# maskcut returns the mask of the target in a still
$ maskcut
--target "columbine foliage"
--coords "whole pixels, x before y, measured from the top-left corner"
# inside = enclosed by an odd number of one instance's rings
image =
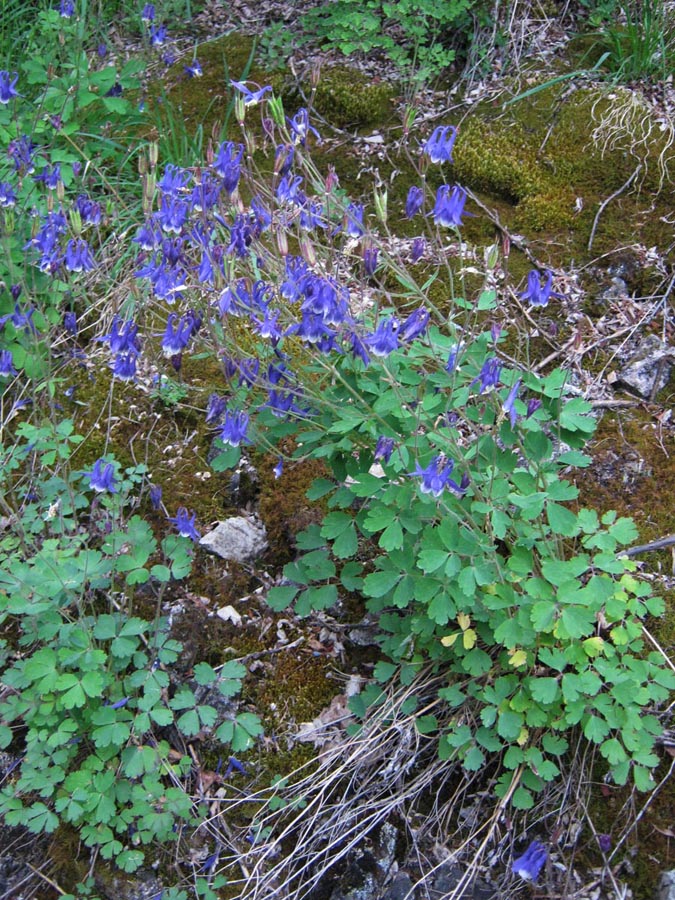
[[[596,426],[589,403],[569,394],[565,371],[537,374],[510,361],[501,349],[507,333],[488,322],[499,306],[490,271],[475,298],[459,290],[440,311],[427,298],[436,273],[422,287],[407,267],[459,235],[470,196],[460,185],[415,186],[399,214],[424,223],[406,258],[389,253],[390,201],[384,189],[375,195],[375,214],[344,196],[333,173],[319,173],[311,162],[311,144],[320,137],[306,108],[289,117],[265,86],[235,84],[242,143],[224,141],[191,170],[159,160],[156,145],[141,160],[142,190],[128,244],[106,243],[120,196],[105,174],[108,161],[120,161],[119,147],[105,138],[96,140],[97,197],[86,194],[81,165],[93,152],[82,131],[102,116],[134,119],[124,91],[135,85],[136,64],[98,67],[82,49],[82,21],[68,3],[65,15],[43,9],[36,27],[52,44],[49,70],[30,55],[0,74],[0,215],[6,246],[0,303],[0,378],[6,391],[0,452],[0,498],[8,526],[0,534],[0,621],[13,623],[16,641],[1,647],[4,692],[0,701],[0,745],[21,753],[0,794],[0,809],[8,823],[50,833],[63,821],[77,828],[84,843],[129,872],[140,866],[146,845],[176,840],[179,823],[197,823],[201,813],[182,784],[189,776],[191,757],[170,751],[168,727],[189,739],[206,730],[235,753],[252,746],[262,727],[252,712],[219,723],[216,707],[196,701],[197,687],[210,687],[229,697],[238,692],[246,669],[233,659],[217,669],[198,661],[187,684],[170,674],[181,650],[161,612],[167,585],[189,576],[201,511],[179,505],[158,536],[135,508],[146,490],[157,513],[164,506],[143,465],[123,468],[107,446],[78,471],[70,463],[82,440],[54,400],[60,385],[54,366],[64,358],[102,367],[113,385],[133,391],[148,365],[171,367],[155,381],[155,397],[168,407],[180,404],[192,387],[177,380],[184,355],[201,354],[219,360],[225,384],[202,400],[217,452],[210,462],[216,472],[236,466],[249,446],[273,449],[278,478],[290,477],[296,458],[323,460],[329,475],[313,483],[308,496],[327,505],[323,521],[297,536],[299,552],[267,599],[272,608],[307,615],[357,591],[380,626],[383,655],[373,683],[352,704],[364,716],[393,678],[409,685],[425,666],[444,676],[437,696],[445,715],[419,717],[419,730],[436,736],[440,755],[474,770],[493,763],[497,793],[522,809],[556,776],[573,727],[597,746],[615,780],[650,787],[659,707],[674,684],[672,673],[643,642],[643,619],[664,612],[620,550],[637,537],[633,521],[570,506],[578,493],[565,474],[590,462],[581,450]],[[438,50],[437,29],[463,21],[469,3],[358,5],[362,34],[407,66],[446,65],[453,50]],[[133,298],[104,319],[87,302],[126,266],[134,283]],[[450,164],[457,131],[446,124],[418,148],[423,167]],[[255,136],[246,119],[262,109],[261,129],[275,146],[272,181],[258,175]],[[535,308],[558,299],[551,273],[533,272],[519,298]],[[167,30],[147,4],[141,17],[147,43],[163,47]],[[151,621],[134,614],[134,592],[142,586],[156,601],[158,613]],[[382,42],[382,15],[404,29],[404,49]],[[354,19],[352,0],[340,0],[328,14]],[[398,287],[395,304],[381,287],[385,277]],[[197,890],[212,897],[220,876]]]
[[[61,821],[77,826],[84,845],[99,848],[103,858],[112,859],[127,872],[141,865],[147,844],[177,839],[176,823],[198,821],[191,796],[181,785],[191,770],[191,757],[172,754],[164,729],[172,725],[187,738],[206,728],[214,728],[214,737],[237,752],[247,748],[261,731],[257,718],[246,712],[219,724],[215,707],[197,702],[194,690],[186,684],[174,693],[169,673],[182,648],[169,634],[168,622],[163,616],[149,622],[128,612],[128,603],[135,585],[152,585],[160,600],[165,585],[188,576],[191,566],[191,541],[169,534],[158,544],[148,523],[137,515],[126,518],[123,510],[145,481],[145,467],[137,466],[122,473],[116,494],[102,492],[96,501],[88,473],[68,473],[67,462],[72,448],[81,442],[67,419],[55,427],[24,424],[18,430],[18,443],[0,449],[3,495],[9,498],[18,492],[24,496],[18,528],[0,538],[0,622],[14,621],[19,628],[18,651],[3,643],[3,683],[7,689],[0,703],[0,747],[9,747],[19,729],[23,732],[23,753],[0,793],[0,810],[9,824],[23,824],[32,832],[53,832]],[[232,660],[216,671],[204,663],[194,667],[196,685],[212,685],[228,698],[239,691],[246,668]],[[55,467],[51,476],[34,480],[27,492],[21,475],[29,459]],[[77,527],[89,512],[89,530]]]

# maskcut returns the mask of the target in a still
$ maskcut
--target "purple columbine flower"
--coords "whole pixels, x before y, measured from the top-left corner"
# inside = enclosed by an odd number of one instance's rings
[[[230,756],[228,765],[223,774],[223,779],[227,778],[234,772],[244,775],[247,775],[247,771],[244,765],[233,756]]]
[[[521,378],[518,378],[510,390],[507,397],[502,406],[503,412],[509,416],[511,426],[512,430],[515,426],[517,418],[517,413],[515,409],[515,403],[522,380]]]
[[[395,444],[394,438],[380,436],[377,441],[374,454],[374,461],[382,460],[385,464],[389,462],[393,452]]]
[[[528,400],[527,404],[526,419],[528,419],[541,407],[542,403],[541,399],[532,398]]]
[[[164,45],[167,39],[168,33],[165,25],[158,26],[152,26],[150,32],[150,41],[152,46],[159,47]]]
[[[65,266],[68,271],[75,272],[89,271],[95,267],[95,263],[88,244],[85,240],[80,239],[78,240],[70,240],[67,245],[65,253]]]
[[[7,151],[8,156],[13,160],[14,166],[16,171],[27,174],[31,174],[34,170],[33,157],[38,148],[26,135],[22,135],[17,139],[10,141]],[[9,85],[9,74],[6,72],[0,72],[0,103],[8,103],[11,96],[18,96],[17,92],[11,93],[7,97],[7,91],[13,91],[13,86],[16,82],[16,78]]]
[[[110,333],[97,339],[103,342],[108,341],[112,353],[132,352],[135,354],[140,351],[140,344],[137,337],[138,327],[133,320],[127,320],[122,323],[118,316],[115,316],[112,324]]]
[[[100,204],[92,200],[85,194],[79,194],[72,207],[79,213],[83,224],[98,226],[101,222],[101,208]]]
[[[361,237],[364,233],[363,221],[364,209],[362,204],[350,203],[345,212],[345,224],[344,228],[345,232],[349,237],[356,238]]]
[[[244,148],[242,144],[236,144],[232,142],[223,142],[220,146],[217,154],[212,166],[223,181],[223,186],[228,193],[232,193],[237,186],[240,177],[241,167],[241,161],[243,156]]]
[[[295,147],[291,144],[283,144],[277,146],[275,150],[275,159],[274,172],[283,178],[288,175],[292,167],[295,154]]]
[[[74,15],[75,9],[73,0],[61,0],[60,5],[60,10],[59,10],[61,18],[70,18]]]
[[[115,471],[112,463],[107,463],[101,458],[95,462],[91,471],[83,473],[89,478],[89,486],[97,493],[116,493],[117,489],[115,485]]]
[[[232,412],[227,410],[219,438],[225,444],[235,447],[239,446],[242,442],[251,443],[246,434],[249,422],[249,418],[248,414],[242,411]]]
[[[424,193],[422,188],[413,185],[410,188],[406,199],[405,212],[407,218],[412,219],[422,208],[424,200]]]
[[[36,182],[43,182],[49,190],[55,190],[61,181],[61,173],[59,164],[56,164],[52,167],[45,165],[41,174],[33,176]]]
[[[284,462],[282,457],[279,457],[274,467],[273,466],[273,471],[275,479],[280,478],[283,472],[283,466]]]
[[[549,270],[546,274],[546,280],[542,285],[540,273],[533,269],[528,275],[528,285],[526,290],[519,294],[520,299],[526,300],[533,306],[538,306],[545,307],[548,303],[551,297],[560,298],[562,295],[552,291],[552,281],[553,275]]]
[[[498,359],[493,357],[486,360],[483,365],[479,374],[471,383],[472,385],[480,381],[480,395],[492,388],[496,387],[499,382],[500,375],[502,366]]]
[[[0,103],[6,105],[14,97],[20,96],[19,95],[15,88],[18,80],[18,75],[16,72],[11,75],[8,71],[0,71]]]
[[[281,178],[276,190],[276,199],[280,204],[287,203],[297,205],[303,202],[304,196],[301,187],[303,179],[301,175],[293,176],[287,174]]]
[[[432,163],[453,162],[452,155],[452,151],[457,135],[457,129],[453,126],[439,126],[434,131],[430,137],[425,143],[422,148],[422,152],[429,158]]]
[[[16,205],[17,197],[13,187],[9,182],[0,182],[0,208],[12,208]]]
[[[184,168],[171,164],[167,164],[162,177],[157,183],[157,188],[164,194],[175,198],[180,193],[187,187],[191,177],[191,173]]]
[[[456,185],[452,189],[447,185],[443,185],[438,188],[435,206],[433,213],[435,223],[444,227],[460,227],[462,224],[462,217],[467,196],[466,190]]]
[[[413,242],[410,253],[412,263],[415,263],[421,259],[426,250],[426,240],[422,237],[416,237]]]
[[[136,375],[137,352],[129,352],[127,353],[118,353],[110,365],[113,373],[113,376],[123,381],[129,381],[134,379]]]
[[[19,375],[13,364],[13,356],[11,350],[0,350],[0,377],[13,377]]]
[[[366,275],[370,277],[374,275],[377,269],[378,264],[379,250],[377,247],[368,246],[364,249],[363,254],[364,270]]]
[[[381,357],[385,357],[398,348],[398,335],[399,325],[398,320],[394,317],[381,322],[371,336],[365,337],[363,342],[371,351],[376,356]]]
[[[167,233],[175,233],[179,236],[187,219],[188,211],[188,204],[176,198],[168,196],[161,197],[160,209],[156,215],[157,220],[160,224],[163,231]]]
[[[155,10],[155,5],[152,3],[147,3],[143,8],[141,15],[141,20],[146,23],[154,21],[156,13]]]
[[[203,71],[201,65],[196,57],[191,64],[184,66],[184,70],[189,78],[201,77],[203,75]]]
[[[155,484],[151,484],[149,492],[150,500],[152,506],[155,511],[159,511],[161,509],[162,495],[162,490],[161,486]]]
[[[206,417],[205,420],[207,424],[216,423],[220,420],[226,410],[226,399],[218,396],[218,395],[214,393],[209,396],[207,403]]]
[[[100,42],[97,48],[97,54],[100,59],[104,59],[108,53],[108,47],[104,42]]]
[[[193,541],[198,541],[201,535],[195,527],[196,513],[193,512],[190,518],[188,511],[185,507],[180,507],[177,511],[177,516],[169,518],[169,522],[175,525],[180,536],[187,538]]]
[[[252,106],[258,104],[262,99],[266,93],[272,91],[271,86],[266,86],[254,91],[250,90],[246,82],[230,81],[231,85],[240,92],[243,96],[245,106]]]
[[[401,343],[408,343],[423,334],[426,330],[429,322],[430,316],[429,312],[421,307],[411,314],[403,323],[400,328],[398,336]]]
[[[75,313],[73,311],[69,311],[64,314],[63,321],[63,325],[66,331],[71,335],[76,336],[78,332],[77,318]]]
[[[612,847],[612,840],[610,835],[605,833],[597,835],[598,844],[602,852],[606,854],[610,852]]]
[[[423,469],[416,461],[414,473],[410,473],[411,477],[421,477],[420,491],[438,497],[442,495],[446,487],[461,496],[465,491],[468,484],[468,477],[463,477],[461,484],[457,484],[451,477],[455,462],[442,454],[433,458],[427,467]]]
[[[129,697],[125,697],[113,703],[106,702],[104,705],[113,710],[117,710],[126,706],[130,699]]]
[[[514,860],[511,867],[514,873],[523,879],[534,882],[538,878],[539,874],[547,859],[548,853],[544,845],[538,841],[533,841],[529,846],[523,855]]]
[[[306,108],[301,108],[292,119],[288,120],[289,130],[294,143],[304,146],[307,138],[310,133],[314,134],[319,141],[320,137],[318,132],[309,122],[309,114]]]

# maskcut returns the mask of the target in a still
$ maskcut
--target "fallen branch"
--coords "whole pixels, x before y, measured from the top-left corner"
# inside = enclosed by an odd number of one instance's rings
[[[595,217],[591,231],[587,248],[590,253],[599,219],[602,213],[609,203],[627,189],[639,174],[642,168],[641,162],[626,182],[616,191],[605,200],[601,204]]]

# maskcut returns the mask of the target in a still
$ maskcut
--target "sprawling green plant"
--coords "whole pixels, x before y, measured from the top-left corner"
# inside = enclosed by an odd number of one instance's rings
[[[239,692],[246,668],[232,659],[215,670],[204,662],[194,666],[194,684],[172,685],[169,671],[183,648],[170,637],[168,620],[159,614],[166,585],[189,576],[193,548],[190,539],[169,533],[159,545],[149,524],[139,516],[125,514],[133,496],[148,483],[144,465],[121,472],[111,458],[86,473],[69,473],[68,462],[73,448],[82,442],[67,419],[56,424],[20,424],[13,443],[0,447],[2,493],[14,527],[0,537],[0,622],[12,621],[19,634],[16,648],[2,642],[3,693],[0,699],[0,747],[22,746],[21,755],[0,792],[0,812],[9,824],[20,824],[35,832],[52,832],[63,821],[77,827],[83,842],[129,872],[141,865],[147,844],[177,840],[177,823],[198,823],[197,811],[186,783],[192,764],[191,756],[172,754],[166,728],[171,725],[187,738],[213,726],[215,738],[236,752],[246,749],[261,730],[256,716],[243,712],[218,725],[216,708],[196,701],[195,685],[211,685],[228,698]],[[141,583],[150,586],[156,595],[157,616],[149,621],[133,614],[133,590]],[[13,497],[21,502],[15,510],[8,506]]]
[[[478,4],[469,0],[454,0],[444,3],[437,3],[430,0],[416,3],[405,0],[390,3],[370,0],[364,3],[356,0],[338,0],[332,3],[315,7],[301,17],[301,26],[306,36],[347,56],[357,51],[366,54],[373,52],[383,53],[395,63],[402,75],[420,84],[437,77],[454,61],[457,47],[470,43],[473,27],[472,8]]]

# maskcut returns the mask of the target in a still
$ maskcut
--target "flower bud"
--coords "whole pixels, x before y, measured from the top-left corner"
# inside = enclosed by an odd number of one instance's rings
[[[245,141],[248,155],[252,156],[256,150],[256,145],[255,136],[252,132],[246,131],[245,134]]]
[[[69,213],[70,222],[70,226],[73,233],[76,238],[80,238],[82,231],[82,224],[81,215],[77,209],[71,209]]]
[[[321,62],[316,58],[312,65],[310,73],[310,83],[312,88],[314,89],[318,86],[320,78]]]
[[[386,225],[387,219],[387,211],[388,195],[386,189],[381,192],[374,190],[374,204],[377,217],[381,221],[383,225]]]
[[[417,111],[413,106],[407,105],[404,111],[403,122],[403,132],[404,136],[407,136],[412,128],[416,119]]]
[[[234,105],[235,117],[240,125],[244,124],[246,113],[246,108],[243,95],[238,93],[234,99]]]
[[[286,230],[284,226],[279,226],[276,230],[275,234],[277,246],[280,254],[285,258],[288,254],[289,250]]]
[[[485,264],[488,271],[493,271],[498,263],[499,257],[499,247],[497,244],[493,244],[485,249]]]
[[[302,256],[309,265],[312,266],[316,265],[316,256],[313,245],[310,240],[308,235],[306,233],[301,236],[299,243]]]
[[[149,144],[148,152],[148,156],[151,168],[154,168],[158,164],[159,147],[157,142],[153,142]]]
[[[272,119],[276,125],[282,128],[285,126],[285,116],[282,98],[274,96],[269,99],[267,105],[268,110]]]

